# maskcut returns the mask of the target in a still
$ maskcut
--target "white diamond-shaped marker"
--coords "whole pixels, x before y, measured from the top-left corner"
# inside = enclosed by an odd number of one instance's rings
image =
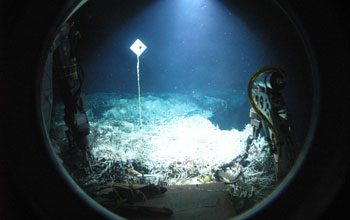
[[[138,39],[132,44],[133,45],[129,48],[138,56],[139,56],[145,51],[147,47]]]

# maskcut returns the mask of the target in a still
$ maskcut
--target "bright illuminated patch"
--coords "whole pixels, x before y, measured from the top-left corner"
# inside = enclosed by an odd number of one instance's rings
[[[223,181],[230,184],[234,189],[232,195],[241,200],[246,194],[254,192],[254,202],[259,201],[271,193],[275,185],[275,162],[273,156],[269,154],[268,144],[264,137],[260,137],[247,148],[246,141],[248,137],[252,132],[252,127],[249,123],[243,130],[221,130],[208,119],[223,106],[227,106],[226,100],[198,93],[194,94],[145,93],[143,97],[143,119],[144,123],[142,129],[138,126],[138,98],[121,96],[117,94],[98,93],[87,96],[87,111],[91,132],[88,137],[90,143],[89,172],[84,176],[80,177],[79,181],[87,186],[91,184],[104,184],[108,182],[121,183],[150,184],[179,185],[212,183]],[[65,143],[60,140],[52,138],[52,143],[57,149]],[[54,130],[60,131],[59,126],[65,123],[54,120]],[[64,109],[62,104],[59,120],[63,119]],[[240,163],[236,158],[245,158]],[[236,94],[237,98],[245,94]],[[238,161],[231,164],[234,160]]]
[[[147,47],[138,39],[132,44],[133,45],[129,48],[138,56],[139,56],[145,51]]]

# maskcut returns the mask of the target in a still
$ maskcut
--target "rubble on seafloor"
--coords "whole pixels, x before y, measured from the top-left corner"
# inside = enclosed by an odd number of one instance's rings
[[[149,93],[141,96],[142,116],[143,124],[141,128],[139,124],[138,100],[136,96],[128,95],[121,96],[114,93],[99,93],[88,95],[86,108],[91,132],[89,136],[88,162],[82,175],[72,175],[81,186],[104,185],[110,183],[172,185],[212,183],[218,181],[222,181],[232,185],[231,193],[233,200],[238,199],[241,204],[242,209],[248,205],[264,198],[272,191],[275,185],[274,158],[268,152],[267,141],[261,136],[248,147],[246,141],[253,129],[248,123],[243,130],[232,129],[223,131],[209,120],[218,109],[229,108],[226,100],[203,95],[161,94]],[[53,147],[58,156],[62,158],[68,150],[64,134],[65,126],[63,120],[63,104],[57,104],[53,126],[50,133]],[[73,173],[73,169],[67,168]]]

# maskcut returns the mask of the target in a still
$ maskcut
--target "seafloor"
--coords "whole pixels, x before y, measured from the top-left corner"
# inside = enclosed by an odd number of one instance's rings
[[[92,184],[121,183],[150,183],[162,185],[176,185],[210,183],[221,181],[232,185],[235,196],[250,197],[254,196],[254,200],[259,201],[272,191],[275,184],[273,157],[268,153],[267,142],[261,136],[248,147],[246,141],[252,131],[249,122],[249,107],[246,114],[238,117],[247,117],[247,125],[239,130],[222,123],[231,119],[226,118],[217,119],[222,115],[229,118],[227,112],[240,105],[247,99],[244,93],[231,96],[213,96],[197,93],[182,94],[176,93],[144,93],[141,98],[142,116],[142,127],[140,123],[138,96],[129,94],[103,93],[96,93],[87,95],[86,106],[91,132],[89,136],[88,163],[84,165],[84,172],[78,172],[70,165],[76,158],[69,157],[68,143],[64,133],[66,127],[63,121],[64,108],[62,103],[57,103],[53,117],[53,122],[50,134],[53,147],[58,156],[62,159],[67,169],[78,183],[84,187]],[[225,129],[220,128],[220,123],[225,125]]]

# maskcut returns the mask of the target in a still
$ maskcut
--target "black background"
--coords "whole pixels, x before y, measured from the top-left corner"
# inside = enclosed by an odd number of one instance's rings
[[[36,119],[35,108],[35,74],[41,50],[40,46],[44,39],[53,19],[57,16],[57,9],[62,8],[64,4],[59,0],[45,1],[9,1],[1,1],[0,16],[1,20],[0,77],[1,134],[0,169],[0,219],[41,219],[77,219],[100,218],[90,211],[71,194],[69,188],[60,184],[60,178],[53,174],[55,170],[50,163],[45,152],[42,148],[42,141]],[[340,219],[341,214],[347,216],[349,197],[348,191],[349,181],[347,173],[349,153],[347,138],[347,106],[349,102],[347,94],[347,81],[346,74],[349,73],[348,49],[346,31],[350,29],[347,21],[349,9],[345,7],[344,1],[308,1],[296,0],[290,2],[311,38],[319,63],[322,96],[320,121],[317,130],[314,143],[309,155],[301,170],[291,184],[281,196],[254,217],[254,219],[311,219],[320,214],[320,219]]]

